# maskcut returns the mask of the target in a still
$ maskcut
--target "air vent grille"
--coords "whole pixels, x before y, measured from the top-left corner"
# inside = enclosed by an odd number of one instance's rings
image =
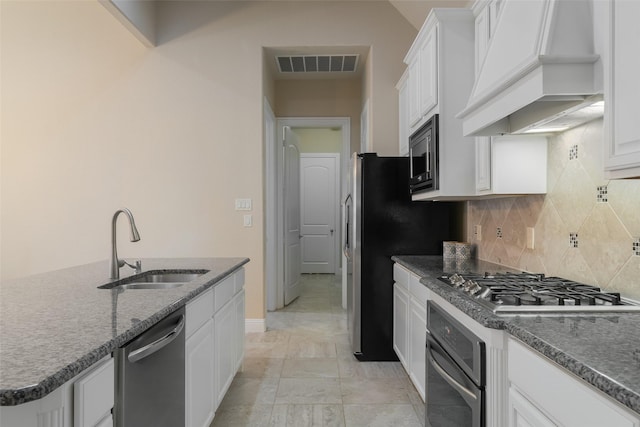
[[[349,54],[347,55],[307,55],[285,56],[276,56],[276,60],[280,72],[286,73],[323,72],[356,72],[359,54]]]

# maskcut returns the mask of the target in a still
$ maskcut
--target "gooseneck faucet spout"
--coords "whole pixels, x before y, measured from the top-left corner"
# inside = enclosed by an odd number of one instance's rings
[[[116,229],[117,219],[120,213],[124,213],[128,217],[131,231],[131,242],[136,242],[140,240],[140,236],[136,227],[133,215],[129,209],[123,208],[115,212],[112,219],[111,230],[111,243],[112,251],[110,265],[110,279],[119,279],[119,268],[125,265],[125,260],[119,260],[117,254]]]

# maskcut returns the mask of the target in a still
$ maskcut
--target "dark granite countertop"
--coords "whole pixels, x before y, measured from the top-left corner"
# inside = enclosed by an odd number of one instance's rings
[[[440,276],[458,271],[477,272],[492,272],[517,271],[500,265],[476,260],[460,264],[445,264],[441,256],[396,256],[391,258],[421,277],[422,283],[485,327],[504,330],[530,347],[632,410],[640,414],[640,313],[594,314],[568,314],[522,315],[498,316],[476,302],[470,297],[436,279]]]
[[[109,263],[105,261],[2,282],[0,286],[0,406],[15,405],[42,398],[148,328],[248,262],[248,258],[186,258],[182,259],[142,259],[142,271],[186,269],[191,270],[203,269],[209,272],[182,286],[173,289],[120,291],[96,288],[114,280],[108,279]],[[133,269],[121,268],[121,278],[133,275]]]

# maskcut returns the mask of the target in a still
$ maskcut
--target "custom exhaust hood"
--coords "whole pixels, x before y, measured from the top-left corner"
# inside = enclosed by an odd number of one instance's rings
[[[463,132],[465,136],[485,136],[542,132],[546,133],[562,131],[602,116],[604,109],[601,86],[595,65],[599,58],[594,50],[592,6],[588,0],[522,0],[501,2],[498,20],[466,107],[457,117],[463,120]]]

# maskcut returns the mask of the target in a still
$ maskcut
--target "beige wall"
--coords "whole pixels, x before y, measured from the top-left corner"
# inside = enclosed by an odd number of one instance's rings
[[[275,97],[271,82],[263,80],[263,46],[338,45],[372,46],[376,55],[372,61],[374,134],[384,154],[397,149],[397,98],[394,86],[403,69],[402,59],[417,32],[388,2],[159,2],[158,7],[157,48],[146,49],[97,2],[58,1],[28,2],[2,1],[2,219],[2,277],[15,277],[108,258],[110,218],[115,210],[125,205],[133,211],[143,240],[129,244],[122,220],[119,252],[123,257],[248,256],[252,261],[247,267],[247,318],[264,318],[264,265],[262,96]],[[234,210],[234,198],[253,198],[253,228],[242,228],[242,214]]]
[[[300,144],[300,153],[342,153],[342,133],[340,129],[320,128],[293,128],[292,131],[298,136]]]
[[[542,272],[600,286],[640,300],[640,249],[633,250],[633,242],[640,242],[640,180],[605,180],[603,174],[603,121],[598,120],[550,138],[548,160],[548,194],[544,196],[531,196],[470,202],[468,209],[468,237],[477,245],[480,258],[532,272]],[[526,249],[526,227],[535,227],[535,249]],[[478,242],[473,227],[478,224],[482,226],[482,240]],[[577,247],[569,243],[571,233],[577,234]],[[606,186],[606,196],[597,198],[601,190]],[[502,232],[502,238],[497,237],[498,226]]]
[[[359,151],[360,129],[360,112],[362,95],[359,79],[342,79],[338,80],[277,80],[275,85],[276,99],[274,110],[277,117],[349,117],[351,126],[351,152]]]

